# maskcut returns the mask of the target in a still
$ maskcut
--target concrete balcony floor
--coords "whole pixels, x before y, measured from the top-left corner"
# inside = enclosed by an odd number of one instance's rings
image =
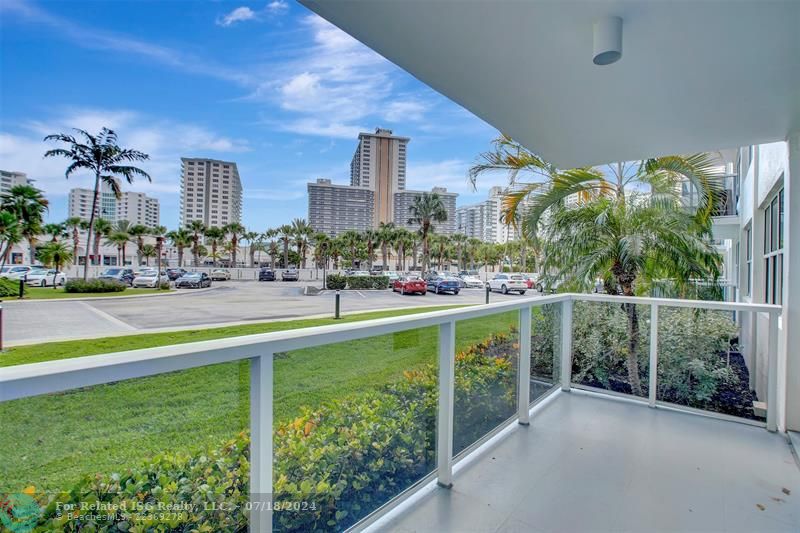
[[[535,415],[529,427],[518,426],[511,434],[456,473],[452,489],[437,488],[385,526],[386,530],[401,532],[536,532],[541,531],[566,532],[613,531],[648,532],[672,531],[737,532],[800,531],[800,471],[785,436],[758,427],[665,410],[574,391],[559,394]]]

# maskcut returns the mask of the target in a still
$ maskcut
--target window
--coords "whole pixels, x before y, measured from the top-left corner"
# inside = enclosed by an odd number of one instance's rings
[[[780,189],[770,200],[764,212],[764,253],[765,275],[765,303],[782,305],[783,267],[783,255],[784,190]]]

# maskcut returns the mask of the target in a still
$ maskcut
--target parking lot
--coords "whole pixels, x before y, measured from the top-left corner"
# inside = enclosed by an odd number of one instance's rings
[[[44,301],[4,302],[4,341],[7,345],[93,337],[194,327],[215,326],[238,323],[333,315],[335,291],[325,291],[313,296],[305,296],[302,291],[309,282],[274,282],[230,281],[215,282],[211,289],[196,290],[184,289],[169,294],[134,298],[107,298],[81,301],[55,300]],[[484,302],[485,296],[483,289],[462,289],[458,295],[446,294],[402,295],[389,291],[341,291],[341,313],[408,307],[477,304]],[[521,298],[516,294],[503,295],[493,292],[490,297],[492,302]],[[529,290],[523,298],[539,296],[537,292]],[[135,294],[135,290],[128,290],[125,294]]]

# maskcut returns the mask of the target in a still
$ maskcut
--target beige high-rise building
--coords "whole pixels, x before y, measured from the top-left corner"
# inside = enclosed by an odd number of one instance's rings
[[[142,193],[134,192],[123,192],[121,197],[117,203],[117,216],[118,220],[127,220],[134,224],[140,224],[151,228],[159,225],[160,221],[160,216],[159,201]]]
[[[95,216],[109,221],[113,223],[120,220],[126,220],[132,224],[140,224],[151,228],[160,224],[160,208],[158,199],[150,197],[141,192],[124,191],[118,199],[109,186],[102,183],[95,212]],[[85,188],[74,188],[69,191],[68,206],[68,217],[75,217],[88,221],[90,217],[93,200],[93,190]]]
[[[192,220],[199,220],[209,227],[221,227],[234,222],[241,223],[242,207],[242,189],[237,163],[203,158],[181,158],[182,163],[181,182],[181,226],[186,227]]]
[[[9,192],[12,187],[20,185],[27,185],[32,184],[32,180],[27,179],[27,174],[20,172],[0,170],[0,194],[5,194]]]
[[[375,133],[360,133],[358,146],[351,161],[351,186],[367,188],[374,192],[373,227],[377,227],[381,222],[394,222],[394,196],[396,192],[404,190],[406,183],[406,149],[410,138],[394,136],[392,130],[376,128]]]

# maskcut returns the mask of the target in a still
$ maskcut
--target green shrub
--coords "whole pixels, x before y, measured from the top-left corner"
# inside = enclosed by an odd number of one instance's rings
[[[65,285],[65,292],[70,293],[92,293],[121,292],[128,288],[125,284],[118,281],[112,280],[90,279],[85,281],[80,279],[68,280]]]
[[[332,274],[327,274],[326,284],[327,288],[331,290],[342,290],[346,288],[347,284],[347,277],[341,274]]]
[[[389,286],[389,278],[386,276],[348,276],[346,279],[348,288],[356,290],[377,289],[387,289]]]
[[[160,283],[159,288],[161,290],[169,290],[170,288],[170,283],[166,281]]]
[[[19,297],[19,287],[20,283],[19,280],[10,280],[6,278],[0,278],[0,298],[15,297]],[[27,293],[27,286],[23,283],[23,295]]]

